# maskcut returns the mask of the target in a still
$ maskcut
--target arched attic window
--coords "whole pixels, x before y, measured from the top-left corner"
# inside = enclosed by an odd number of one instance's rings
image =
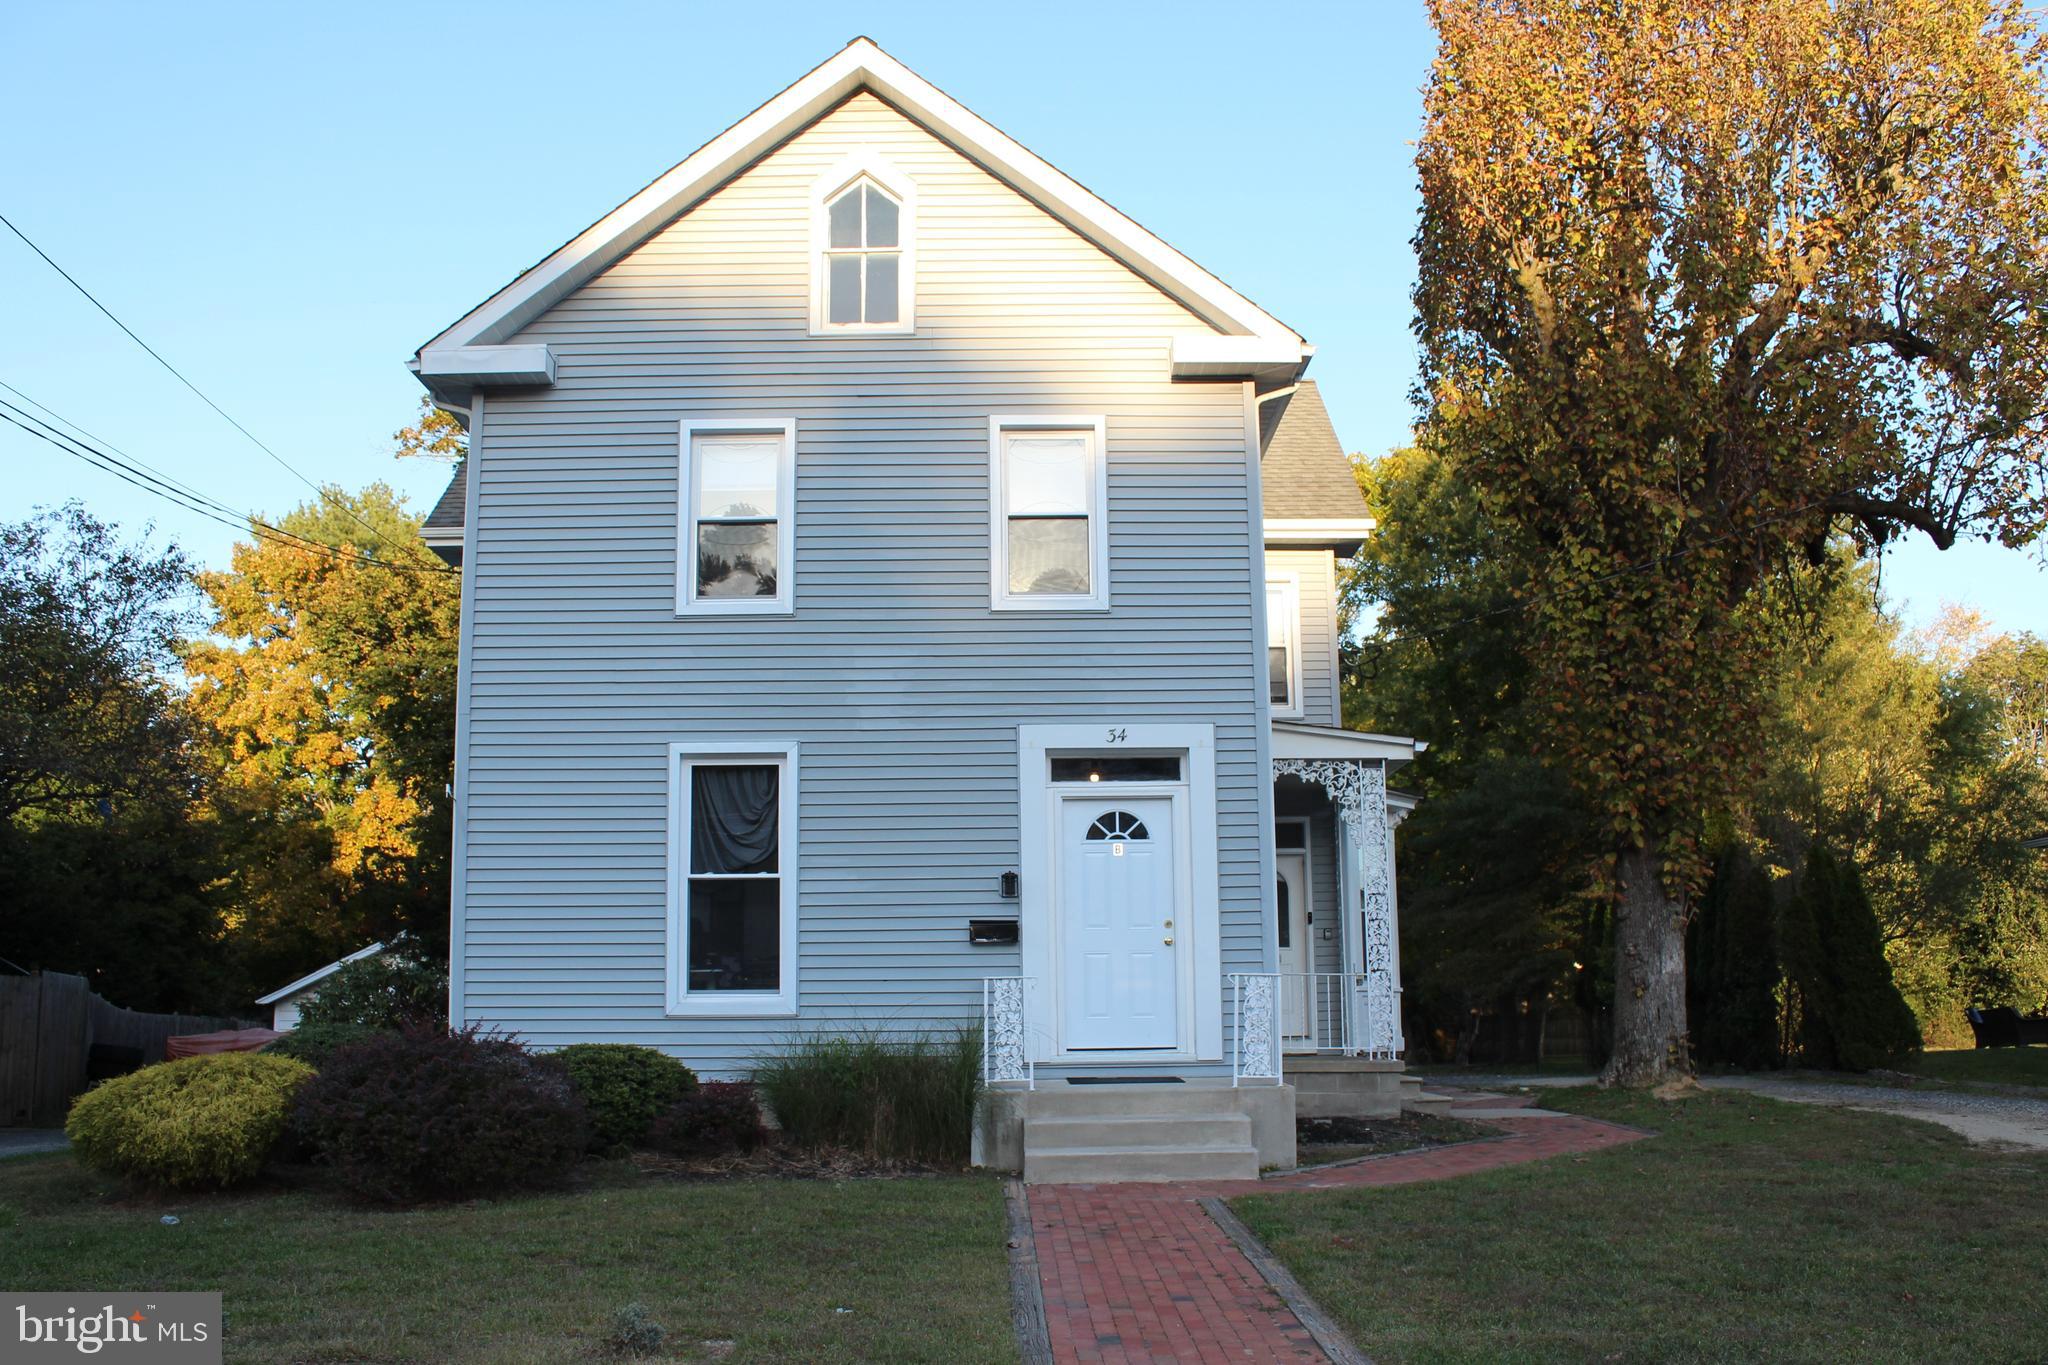
[[[812,323],[814,332],[904,333],[911,330],[914,287],[914,205],[905,180],[881,171],[864,161],[825,178],[817,201],[817,260],[813,286]]]

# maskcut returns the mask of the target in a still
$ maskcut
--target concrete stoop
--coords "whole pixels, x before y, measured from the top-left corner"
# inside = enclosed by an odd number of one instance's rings
[[[1293,1091],[1287,1086],[1234,1087],[1215,1083],[1073,1085],[1053,1080],[1032,1091],[992,1092],[978,1126],[976,1163],[1021,1171],[1027,1183],[1094,1183],[1256,1179],[1262,1168],[1290,1169],[1294,1166]]]
[[[1392,1118],[1407,1113],[1442,1115],[1449,1113],[1452,1097],[1425,1091],[1422,1079],[1407,1074],[1404,1062],[1322,1054],[1287,1055],[1282,1066],[1287,1080],[1297,1091],[1297,1112],[1304,1117]]]
[[[1440,1117],[1449,1116],[1454,1096],[1426,1091],[1421,1078],[1403,1076],[1400,1101],[1401,1112]]]

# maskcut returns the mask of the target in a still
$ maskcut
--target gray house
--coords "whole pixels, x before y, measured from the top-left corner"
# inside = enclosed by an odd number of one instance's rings
[[[1422,746],[1340,728],[1335,566],[1372,528],[1294,331],[862,38],[708,143],[420,348],[410,367],[470,432],[470,457],[427,525],[431,543],[464,568],[454,862],[452,1015],[549,1045],[616,1040],[668,1049],[710,1076],[731,1075],[796,1031],[983,1025],[992,1082],[982,1156],[1041,1177],[1238,1173],[1292,1161],[1294,1106],[1392,1110],[1403,1094],[1389,775]]]

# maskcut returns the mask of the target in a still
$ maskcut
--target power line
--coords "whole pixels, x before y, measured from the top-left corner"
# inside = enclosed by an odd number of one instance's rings
[[[167,371],[271,459],[394,551],[402,551],[402,547],[390,540],[327,490],[310,480],[217,403],[145,341],[6,216],[0,213],[0,221],[70,285]]]
[[[138,459],[123,454],[92,439],[81,440],[5,400],[0,400],[0,419],[50,445],[163,500],[239,532],[247,532],[267,541],[319,555],[341,563],[400,572],[457,575],[459,570],[437,565],[399,563],[368,555],[349,547],[337,547],[289,532],[170,479]],[[1,381],[2,386],[84,435],[84,429]]]

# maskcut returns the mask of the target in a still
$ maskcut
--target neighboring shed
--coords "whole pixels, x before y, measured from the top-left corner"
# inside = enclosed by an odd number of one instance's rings
[[[255,1004],[272,1006],[273,1015],[272,1028],[280,1032],[288,1031],[296,1027],[303,1003],[317,993],[318,984],[348,964],[384,952],[386,944],[378,942],[323,967],[257,1000]]]

